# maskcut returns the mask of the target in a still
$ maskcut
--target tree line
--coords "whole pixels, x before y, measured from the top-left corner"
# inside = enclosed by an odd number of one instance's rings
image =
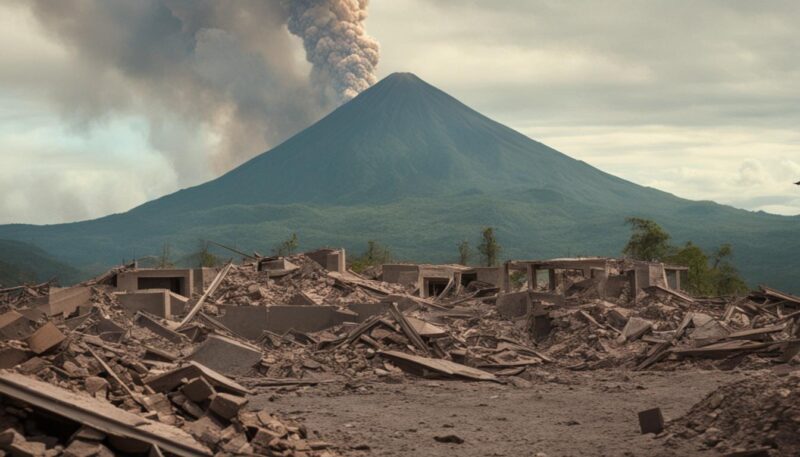
[[[653,220],[635,217],[628,217],[625,223],[631,227],[631,236],[621,252],[628,258],[645,261],[654,261],[687,267],[688,271],[682,283],[682,288],[693,295],[710,296],[733,295],[748,292],[748,286],[732,263],[733,247],[729,244],[724,244],[707,252],[690,241],[678,246],[671,244],[671,235]],[[476,255],[469,240],[463,239],[457,243],[458,264],[468,265],[477,257],[479,265],[491,267],[499,265],[502,248],[493,227],[485,227],[480,230]],[[392,262],[394,258],[390,248],[375,240],[369,240],[364,251],[350,259],[350,267],[357,272],[373,267]],[[190,257],[200,266],[216,266],[221,260],[211,253],[207,242],[201,240],[199,249]],[[296,233],[292,233],[288,238],[275,245],[272,251],[272,255],[283,256],[294,254],[300,244]],[[165,242],[160,256],[156,257],[157,266],[165,268],[173,266],[169,244]]]

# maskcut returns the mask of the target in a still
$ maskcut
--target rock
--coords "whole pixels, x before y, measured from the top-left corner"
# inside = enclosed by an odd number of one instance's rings
[[[434,440],[441,443],[447,443],[462,444],[464,443],[464,439],[454,434],[450,434],[446,435],[440,435],[434,436]]]
[[[109,384],[107,380],[103,378],[94,376],[89,376],[84,381],[84,386],[86,390],[89,394],[99,398],[105,398],[107,394],[109,388]]]
[[[212,385],[203,377],[199,377],[191,380],[183,386],[182,385],[181,391],[188,399],[194,402],[200,403],[211,398],[216,392]]]
[[[234,418],[238,413],[248,402],[246,398],[224,393],[219,393],[214,396],[209,408],[210,411],[227,420]]]

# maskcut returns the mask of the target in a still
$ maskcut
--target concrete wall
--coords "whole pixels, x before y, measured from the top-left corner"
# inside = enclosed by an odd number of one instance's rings
[[[502,285],[502,267],[477,267],[473,269],[477,274],[477,280],[483,282],[489,283],[499,287]]]
[[[117,289],[121,291],[132,292],[140,290],[139,283],[139,278],[178,278],[180,281],[180,287],[176,292],[183,296],[190,297],[194,288],[194,270],[188,269],[138,269],[121,272],[117,274]],[[151,289],[154,287],[144,287],[142,289]]]
[[[336,307],[317,305],[306,306],[276,305],[267,307],[259,306],[243,306],[221,305],[220,308],[225,314],[217,319],[236,334],[251,340],[256,340],[260,338],[265,330],[280,334],[284,333],[291,329],[309,333],[327,329],[345,322],[355,322],[359,320],[359,315],[355,312],[340,311]]]
[[[407,285],[412,284],[416,285],[419,272],[419,265],[403,264],[387,264],[382,266],[382,280],[386,282],[391,283]],[[413,277],[413,281],[409,281]]]
[[[344,249],[319,249],[319,250],[306,253],[304,254],[313,260],[329,271],[343,273],[346,269],[346,254]]]

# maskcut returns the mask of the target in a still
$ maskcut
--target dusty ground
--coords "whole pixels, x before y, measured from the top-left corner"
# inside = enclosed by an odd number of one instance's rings
[[[541,380],[524,387],[486,383],[408,379],[398,383],[372,383],[354,386],[336,384],[293,390],[270,390],[256,396],[251,403],[254,407],[266,407],[285,416],[303,420],[311,431],[318,431],[329,441],[350,447],[340,449],[348,455],[381,456],[524,456],[622,456],[721,455],[717,450],[701,450],[671,438],[639,434],[637,411],[660,406],[666,419],[677,418],[719,385],[739,379],[747,374],[741,372],[692,370],[672,372],[633,372],[613,371],[542,373]],[[448,444],[435,441],[434,436],[451,434],[464,438],[464,444]],[[353,450],[363,445],[369,450]]]

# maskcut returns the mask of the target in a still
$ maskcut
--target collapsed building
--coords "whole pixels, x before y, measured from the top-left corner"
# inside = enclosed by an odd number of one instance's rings
[[[115,452],[184,455],[238,454],[296,456],[331,456],[348,451],[347,443],[331,443],[312,437],[305,426],[247,407],[251,395],[270,388],[337,382],[399,380],[432,377],[521,385],[539,380],[543,370],[587,370],[617,367],[632,369],[674,369],[685,365],[746,366],[791,362],[800,351],[800,298],[765,287],[743,297],[696,298],[680,290],[683,267],[602,257],[509,261],[498,267],[473,267],[458,265],[386,264],[369,277],[349,270],[343,249],[325,249],[282,257],[246,256],[241,262],[216,268],[148,269],[126,264],[74,287],[59,288],[47,283],[0,290],[0,400],[4,406],[1,450],[17,455],[110,455]]]

